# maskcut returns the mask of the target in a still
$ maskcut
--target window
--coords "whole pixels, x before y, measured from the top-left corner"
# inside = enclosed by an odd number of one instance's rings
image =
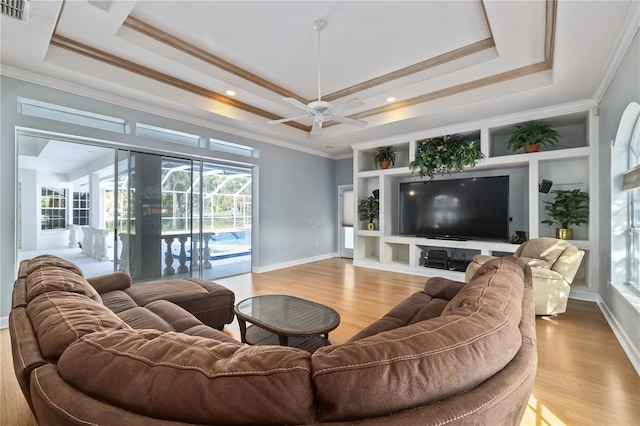
[[[165,141],[175,143],[197,147],[200,147],[200,136],[192,134],[146,124],[142,123],[136,123],[136,135],[142,137]]]
[[[125,133],[126,129],[126,123],[123,119],[62,106],[26,98],[18,97],[19,110],[20,114],[80,125],[110,131],[121,133]]]
[[[245,145],[237,144],[230,142],[223,141],[215,139],[209,139],[210,145],[210,149],[222,152],[244,156],[259,158],[259,150]]]
[[[89,225],[89,192],[73,192],[73,199],[72,223],[76,225],[87,226]]]
[[[43,230],[66,229],[66,189],[42,187],[41,192],[41,229]]]
[[[628,223],[629,229],[628,246],[627,250],[628,262],[628,284],[640,292],[640,120],[638,120],[629,142],[628,153],[628,163],[629,167],[623,174],[623,190],[628,191],[629,209]]]
[[[629,254],[628,258],[630,263],[629,268],[630,273],[629,280],[629,284],[640,290],[640,187],[637,187],[630,191],[630,213],[629,246]]]

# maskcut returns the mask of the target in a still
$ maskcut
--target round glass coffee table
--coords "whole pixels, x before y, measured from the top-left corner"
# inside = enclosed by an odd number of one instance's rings
[[[329,345],[328,333],[339,325],[340,317],[337,311],[324,305],[296,297],[285,295],[261,295],[242,300],[234,307],[240,328],[242,342],[254,345],[279,345],[296,347],[312,352],[322,346]],[[253,325],[247,326],[247,322]]]

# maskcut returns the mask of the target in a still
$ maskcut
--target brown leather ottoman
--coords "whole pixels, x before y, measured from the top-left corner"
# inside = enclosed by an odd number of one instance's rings
[[[203,323],[207,325],[222,330],[225,324],[231,323],[234,318],[234,312],[235,294],[230,290],[218,284],[206,280],[195,278],[188,278],[184,279],[178,279],[151,281],[132,285],[124,290],[140,307],[157,300],[165,300],[173,302],[191,313]]]

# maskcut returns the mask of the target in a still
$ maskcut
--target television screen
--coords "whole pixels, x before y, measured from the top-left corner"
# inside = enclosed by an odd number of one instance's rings
[[[400,199],[399,230],[400,234],[432,238],[492,240],[509,241],[509,176],[497,176],[418,182],[400,182]]]

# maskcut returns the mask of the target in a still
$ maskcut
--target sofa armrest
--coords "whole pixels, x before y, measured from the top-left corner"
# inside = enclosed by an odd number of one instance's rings
[[[466,284],[465,282],[457,281],[441,277],[434,277],[427,280],[424,289],[424,293],[434,298],[444,299],[449,301],[455,297],[458,293]]]
[[[562,275],[565,281],[569,284],[573,282],[583,258],[585,252],[576,248],[574,245],[566,248],[562,254],[553,265],[550,269]]]
[[[473,257],[473,262],[480,264],[478,265],[483,265],[488,262],[496,258],[495,256],[488,255],[484,255],[478,254]]]
[[[116,272],[96,277],[87,278],[87,280],[96,290],[100,294],[117,290],[125,290],[131,286],[131,277],[127,273],[121,272]]]
[[[479,255],[474,255],[472,262],[468,266],[465,272],[465,282],[470,282],[473,277],[475,273],[481,266],[490,261],[496,258],[496,257],[488,255]]]

